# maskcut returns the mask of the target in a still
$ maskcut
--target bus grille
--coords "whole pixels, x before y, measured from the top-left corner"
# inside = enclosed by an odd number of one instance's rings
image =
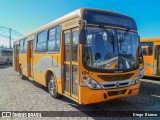
[[[133,73],[129,73],[129,74],[115,75],[98,75],[98,77],[105,81],[116,81],[120,80],[129,79],[135,74]]]
[[[115,84],[108,84],[106,85],[102,85],[106,88],[113,87],[115,87]],[[120,83],[120,87],[124,86],[128,86],[129,84],[129,82],[123,82],[125,83]]]
[[[112,81],[106,82],[108,81],[104,82],[100,82],[101,87],[104,89],[112,89],[119,88],[126,87],[130,86],[132,81],[130,80],[123,80],[119,81]],[[118,84],[118,85],[117,86],[117,84]]]

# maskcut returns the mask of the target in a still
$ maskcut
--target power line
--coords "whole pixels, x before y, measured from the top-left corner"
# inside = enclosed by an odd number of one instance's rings
[[[0,26],[0,35],[1,37],[9,39],[9,48],[13,47],[11,45],[11,40],[15,40],[15,36],[17,38],[22,36],[24,35],[18,32],[12,28],[9,28],[4,26]]]

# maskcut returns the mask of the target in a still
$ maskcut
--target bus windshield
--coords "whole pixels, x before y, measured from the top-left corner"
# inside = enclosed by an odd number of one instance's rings
[[[108,70],[122,70],[133,69],[138,66],[138,52],[139,42],[137,33],[133,32],[128,32],[126,37],[125,35],[126,31],[122,30],[111,29],[107,29],[107,31],[99,27],[87,27],[87,37],[86,41],[84,45],[84,64],[91,68],[101,69]]]

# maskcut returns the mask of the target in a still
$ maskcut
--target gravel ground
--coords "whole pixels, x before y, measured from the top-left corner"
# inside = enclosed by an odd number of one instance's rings
[[[140,94],[137,96],[127,98],[119,99],[101,103],[88,105],[84,105],[84,106],[76,104],[76,103],[64,97],[62,97],[59,99],[55,99],[51,97],[48,93],[46,88],[34,82],[32,82],[28,80],[24,80],[20,79],[19,74],[14,71],[12,67],[8,66],[4,66],[0,65],[0,111],[127,111],[140,111],[159,111],[160,113],[160,81],[159,81],[155,83],[142,81],[141,84]],[[86,117],[65,117],[45,118],[41,118],[42,119],[48,119],[67,120],[65,119],[71,120],[71,119],[75,120],[80,119],[84,120],[93,119],[107,119],[105,118],[91,117],[86,112],[84,113],[88,116]],[[34,118],[10,118],[11,119],[32,119]],[[160,118],[153,118],[149,117],[151,118],[140,118],[143,119],[160,119]],[[112,120],[117,119],[116,117],[112,117],[114,118],[107,118]],[[41,119],[40,118],[36,118],[33,119],[37,120]],[[132,119],[139,119],[137,118],[129,118]],[[124,120],[124,118],[120,117],[122,118],[118,118]],[[125,119],[130,119],[126,117]],[[9,119],[9,118],[5,118],[5,119]]]

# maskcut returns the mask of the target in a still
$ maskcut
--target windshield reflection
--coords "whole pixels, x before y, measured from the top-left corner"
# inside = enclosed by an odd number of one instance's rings
[[[92,68],[104,69],[109,70],[118,70],[129,69],[137,66],[138,65],[137,63],[138,43],[138,38],[137,33],[135,33],[129,32],[127,36],[123,36],[126,31],[117,30],[117,31],[114,29],[107,29],[107,33],[104,29],[97,27],[87,27],[87,39],[85,44],[84,45],[84,61],[86,65]]]
[[[136,33],[130,32],[129,32],[127,36],[124,36],[125,32],[126,31],[118,30],[117,33],[118,41],[119,55],[119,59],[120,63],[119,61],[120,65],[119,63],[119,69],[132,68],[138,65],[138,41],[139,43],[138,39],[138,35]]]

